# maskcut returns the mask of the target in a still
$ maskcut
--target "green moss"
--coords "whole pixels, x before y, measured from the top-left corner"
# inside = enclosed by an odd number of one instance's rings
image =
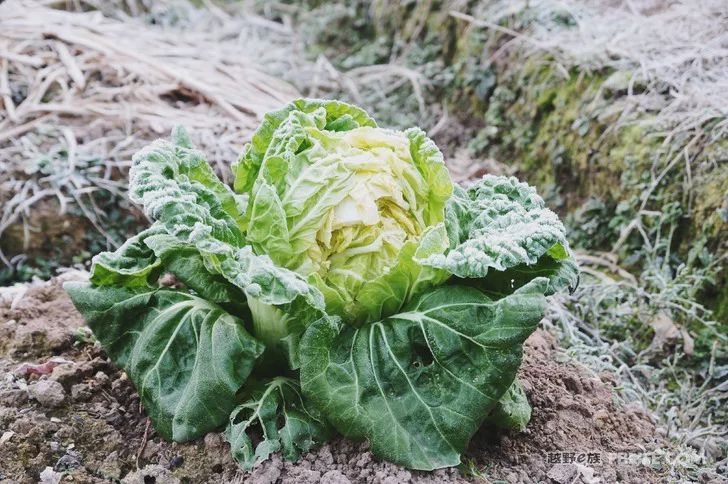
[[[724,276],[721,283],[722,289],[716,296],[716,300],[714,310],[716,320],[724,322],[724,327],[728,321],[728,281],[726,281],[726,277]],[[724,330],[728,328],[724,328]]]
[[[707,171],[699,174],[693,179],[692,210],[692,217],[695,222],[701,223],[693,229],[702,231],[704,235],[712,239],[724,239],[728,232],[728,165],[723,163]],[[728,139],[721,144],[728,145]],[[712,147],[711,149],[716,150],[722,147]]]
[[[622,184],[621,178],[627,163],[646,165],[651,158],[653,145],[635,144],[632,139],[643,137],[638,128],[627,126],[610,133],[604,132],[618,114],[603,116],[607,104],[600,92],[600,88],[608,73],[588,74],[573,72],[566,77],[551,65],[529,61],[512,73],[504,73],[505,81],[515,93],[512,104],[503,103],[503,97],[497,98],[488,113],[489,122],[501,123],[500,130],[504,133],[499,144],[490,147],[498,159],[516,160],[524,177],[540,186],[566,186],[564,202],[566,210],[576,210],[589,196],[611,200]]]

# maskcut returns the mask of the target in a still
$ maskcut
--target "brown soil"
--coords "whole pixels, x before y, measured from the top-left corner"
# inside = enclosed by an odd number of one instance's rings
[[[619,405],[611,387],[613,381],[610,375],[595,375],[565,359],[549,334],[539,331],[527,342],[522,375],[534,414],[527,430],[520,434],[511,434],[484,427],[477,433],[465,457],[463,469],[443,469],[431,473],[412,471],[375,459],[364,444],[338,439],[291,464],[276,456],[251,472],[242,472],[230,458],[228,446],[219,434],[211,434],[197,442],[184,444],[166,443],[148,426],[136,392],[124,374],[110,364],[100,347],[81,342],[74,333],[84,323],[56,280],[18,288],[0,288],[0,482],[100,482],[165,483],[176,482],[329,483],[425,483],[491,481],[522,482],[650,482],[658,479],[649,469],[614,459],[629,453],[639,453],[657,446],[654,424],[640,408]],[[65,278],[84,277],[70,272]],[[563,462],[552,462],[557,455]]]

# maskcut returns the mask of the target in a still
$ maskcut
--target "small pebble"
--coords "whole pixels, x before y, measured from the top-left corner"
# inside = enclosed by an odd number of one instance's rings
[[[42,405],[48,407],[59,407],[64,403],[66,396],[62,385],[56,381],[50,380],[41,380],[28,386],[28,390],[29,396],[37,401]]]
[[[107,385],[110,381],[110,380],[109,376],[105,373],[101,371],[100,371],[95,374],[94,379],[101,385]]]
[[[171,460],[169,464],[169,469],[174,469],[183,465],[184,461],[183,457],[179,455],[175,455]]]
[[[71,451],[67,451],[67,453],[60,458],[56,463],[53,469],[57,472],[66,471],[77,468],[81,466],[81,461],[80,456],[78,453]]]
[[[15,434],[15,432],[13,431],[5,431],[0,438],[0,445],[5,443],[9,441]]]

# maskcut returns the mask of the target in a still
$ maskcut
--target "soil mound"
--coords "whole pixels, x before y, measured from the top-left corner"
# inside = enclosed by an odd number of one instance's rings
[[[521,376],[534,412],[527,431],[516,435],[483,426],[473,440],[461,467],[428,472],[411,471],[373,458],[366,445],[339,438],[293,463],[284,461],[277,455],[251,472],[239,470],[220,434],[211,434],[196,442],[181,444],[164,442],[148,424],[136,392],[126,376],[111,364],[101,349],[87,342],[82,320],[61,287],[64,280],[86,277],[81,273],[68,273],[49,282],[0,289],[0,482],[65,482],[64,473],[77,482],[120,481],[130,483],[219,482],[286,483],[420,483],[471,482],[485,479],[512,482],[649,482],[657,479],[648,467],[636,465],[631,457],[657,446],[655,428],[649,416],[639,408],[621,405],[613,392],[611,375],[596,375],[564,358],[548,333],[539,330],[527,342]]]

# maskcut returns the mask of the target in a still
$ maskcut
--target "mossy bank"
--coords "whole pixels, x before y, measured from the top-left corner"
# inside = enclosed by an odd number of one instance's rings
[[[314,1],[303,2],[298,12],[310,55],[323,54],[342,70],[392,62],[408,66],[424,76],[429,103],[444,103],[451,123],[468,132],[470,153],[475,157],[494,158],[546,193],[550,203],[569,217],[574,245],[584,249],[617,252],[624,267],[634,272],[641,271],[639,252],[645,248],[644,237],[655,238],[658,232],[670,234],[670,255],[709,268],[716,280],[703,286],[702,299],[715,309],[718,320],[728,318],[725,271],[720,271],[720,261],[728,252],[728,141],[715,130],[725,119],[710,118],[689,130],[677,130],[660,119],[660,103],[648,103],[646,89],[634,71],[608,67],[571,65],[558,55],[557,49],[539,46],[524,33],[545,15],[535,7],[507,8],[497,0],[470,2],[453,0],[417,2],[351,2],[333,7]],[[401,106],[415,105],[411,91],[403,85],[397,108],[373,98],[373,108],[393,125],[402,121]],[[568,12],[552,11],[548,21],[567,30],[576,26]],[[671,96],[667,85],[664,92],[650,90],[649,97]]]

